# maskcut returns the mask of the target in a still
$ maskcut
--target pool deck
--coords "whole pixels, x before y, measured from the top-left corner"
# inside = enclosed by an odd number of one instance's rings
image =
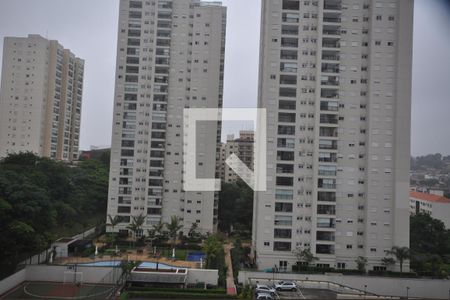
[[[109,256],[105,255],[101,257],[97,257],[93,259],[89,257],[70,257],[56,258],[54,264],[66,264],[91,263],[103,261],[110,261],[117,260],[115,261],[126,260],[130,260],[143,262],[147,262],[160,263],[174,266],[178,267],[182,267],[194,269],[200,269],[198,262],[185,261],[179,260],[174,260],[163,257],[157,258],[150,257],[146,254],[135,254],[137,253],[127,254],[126,253],[120,256]]]

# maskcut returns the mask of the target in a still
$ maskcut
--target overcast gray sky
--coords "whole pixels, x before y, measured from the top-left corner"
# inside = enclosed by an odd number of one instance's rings
[[[51,39],[56,39],[67,48],[86,61],[85,78],[82,118],[81,149],[87,149],[92,145],[110,145],[111,134],[118,14],[118,0],[0,0],[0,49],[3,49],[3,37],[8,36],[25,36],[30,33],[40,34]],[[412,136],[412,155],[439,152],[450,155],[450,7],[446,0],[415,0],[413,85]],[[260,0],[223,0],[224,5],[228,7],[224,105],[228,107],[252,107],[256,106],[259,40]]]

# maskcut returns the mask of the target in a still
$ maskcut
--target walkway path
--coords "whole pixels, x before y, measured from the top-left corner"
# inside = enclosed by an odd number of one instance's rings
[[[232,263],[230,251],[232,247],[231,244],[226,244],[224,245],[225,257],[225,262],[227,266],[227,277],[226,281],[227,293],[229,295],[235,295],[237,294],[236,287],[234,282],[233,273]]]

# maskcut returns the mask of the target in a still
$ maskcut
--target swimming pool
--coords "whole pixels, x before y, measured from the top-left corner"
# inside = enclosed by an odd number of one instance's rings
[[[115,261],[101,261],[89,263],[80,263],[76,265],[78,266],[91,266],[104,267],[108,267],[119,266],[121,263],[120,259]],[[156,269],[157,265],[159,269],[171,269],[184,268],[182,267],[173,266],[161,263],[149,262],[143,262],[137,267],[142,268],[151,268]]]

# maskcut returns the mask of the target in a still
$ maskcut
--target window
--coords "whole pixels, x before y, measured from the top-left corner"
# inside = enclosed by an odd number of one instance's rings
[[[289,242],[279,242],[275,241],[274,244],[273,250],[276,251],[291,251],[291,243]]]

